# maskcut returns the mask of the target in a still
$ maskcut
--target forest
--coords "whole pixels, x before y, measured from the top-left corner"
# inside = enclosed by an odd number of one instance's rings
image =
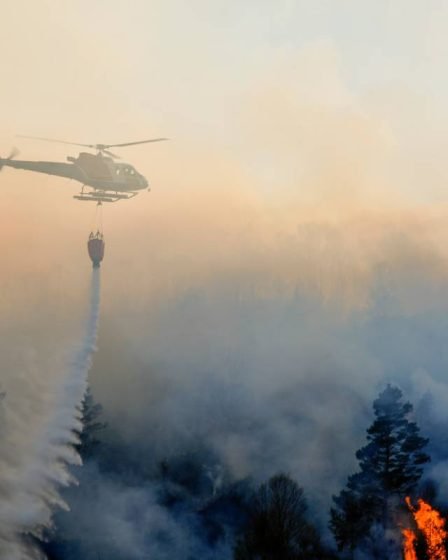
[[[327,513],[327,527],[316,521],[316,511],[308,503],[307,490],[292,473],[278,472],[260,484],[248,477],[237,481],[217,463],[212,451],[200,445],[187,454],[173,454],[154,465],[150,456],[143,459],[137,450],[114,438],[114,427],[104,422],[102,406],[94,400],[91,391],[87,393],[83,406],[84,429],[79,435],[78,449],[85,466],[76,468],[79,485],[66,489],[65,498],[71,510],[57,512],[54,527],[39,538],[39,545],[50,560],[77,560],[145,558],[162,559],[173,557],[189,560],[217,558],[239,560],[305,560],[368,559],[443,560],[447,557],[448,543],[444,519],[448,512],[438,503],[436,485],[422,474],[430,459],[430,443],[416,422],[413,407],[397,386],[389,384],[377,396],[370,411],[371,421],[365,433],[365,445],[354,451],[358,469],[348,475],[346,484],[332,499],[332,506]],[[115,534],[103,533],[100,516],[106,517],[112,512],[102,509],[109,490],[107,508],[121,508],[120,496],[126,496],[126,520],[139,543],[122,538],[127,532],[117,523]],[[145,525],[152,516],[159,520],[148,529]]]

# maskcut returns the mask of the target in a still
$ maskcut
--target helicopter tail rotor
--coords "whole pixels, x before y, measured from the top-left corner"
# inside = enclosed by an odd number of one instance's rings
[[[19,154],[19,150],[17,148],[13,147],[8,157],[6,158],[0,158],[0,171],[1,171],[4,165],[8,162],[14,159]]]

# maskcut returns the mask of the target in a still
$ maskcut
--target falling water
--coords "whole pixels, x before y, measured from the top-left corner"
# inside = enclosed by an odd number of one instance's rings
[[[93,268],[90,293],[90,302],[84,338],[79,348],[75,350],[68,364],[67,371],[54,395],[52,408],[38,437],[33,440],[32,452],[26,466],[15,463],[12,454],[1,462],[2,495],[0,499],[0,557],[10,560],[28,560],[42,557],[38,547],[33,544],[45,528],[51,526],[52,512],[55,506],[67,508],[60,495],[60,488],[75,482],[69,470],[69,465],[80,464],[81,460],[74,446],[79,441],[76,433],[82,429],[82,403],[87,387],[87,376],[96,347],[100,302],[100,268]]]

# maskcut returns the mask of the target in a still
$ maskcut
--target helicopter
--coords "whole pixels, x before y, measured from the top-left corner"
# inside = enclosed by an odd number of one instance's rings
[[[113,148],[118,148],[147,143],[165,141],[169,138],[159,138],[116,144],[83,144],[54,139],[29,136],[19,136],[22,137],[84,147],[96,150],[95,154],[88,152],[80,152],[78,157],[67,156],[68,163],[47,161],[27,161],[15,159],[19,152],[14,148],[7,158],[0,158],[0,171],[4,166],[37,172],[76,180],[82,184],[81,192],[73,197],[77,200],[103,202],[114,202],[135,197],[139,191],[148,188],[148,180],[130,164],[114,161],[121,158],[108,149]],[[85,192],[85,186],[93,190]]]

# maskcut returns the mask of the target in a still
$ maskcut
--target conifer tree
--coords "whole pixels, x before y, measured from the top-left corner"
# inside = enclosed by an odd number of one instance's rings
[[[92,454],[99,443],[98,435],[106,427],[105,423],[100,421],[100,417],[102,413],[102,406],[94,400],[90,388],[88,388],[85,395],[82,406],[82,416],[83,428],[79,435],[80,441],[79,445],[77,447],[79,454],[85,459],[92,455]]]
[[[330,526],[340,550],[345,549],[353,551],[362,540],[368,537],[369,531],[373,525],[379,526],[386,530],[396,523],[395,515],[403,506],[405,496],[413,493],[423,473],[423,465],[431,459],[423,450],[429,441],[420,436],[419,429],[416,423],[410,419],[413,407],[410,403],[402,401],[402,393],[399,388],[387,385],[386,390],[382,391],[373,404],[375,419],[367,431],[367,445],[356,452],[356,456],[359,462],[360,471],[349,477],[346,489],[333,499],[336,506],[331,510]]]

